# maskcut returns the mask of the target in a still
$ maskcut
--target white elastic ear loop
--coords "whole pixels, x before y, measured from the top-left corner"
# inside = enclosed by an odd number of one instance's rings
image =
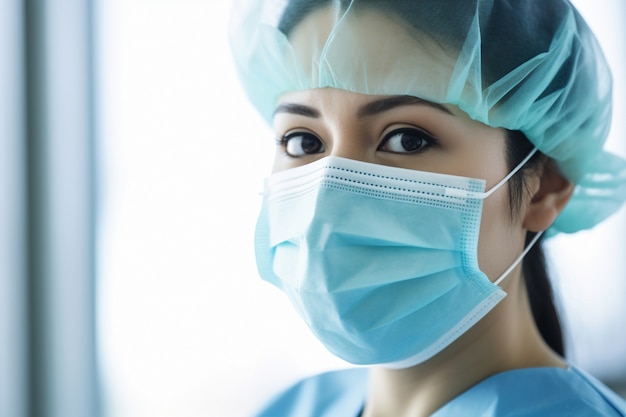
[[[499,278],[494,281],[494,285],[499,285],[510,273],[522,260],[524,257],[535,244],[539,239],[543,233],[543,231],[539,231],[533,238],[516,260],[501,274]]]
[[[489,190],[483,193],[484,197],[485,198],[489,196],[498,189],[520,170],[522,169],[525,164],[529,161],[538,150],[536,146],[513,170],[500,181]]]
[[[468,190],[453,188],[446,188],[445,195],[463,198],[477,198],[484,199],[488,197],[496,191],[521,169],[533,156],[538,150],[536,146],[520,163],[501,180],[496,184],[492,188],[485,192],[468,191]]]

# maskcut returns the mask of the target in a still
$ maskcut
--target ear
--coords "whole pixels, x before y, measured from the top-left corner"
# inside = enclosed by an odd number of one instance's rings
[[[541,171],[539,179],[539,186],[537,190],[534,194],[527,208],[523,223],[524,228],[530,231],[535,232],[544,231],[549,227],[564,208],[574,192],[575,185],[569,182],[560,172],[554,161],[548,160]]]

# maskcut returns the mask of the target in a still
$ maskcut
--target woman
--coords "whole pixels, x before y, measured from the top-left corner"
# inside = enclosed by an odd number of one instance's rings
[[[273,175],[268,179],[256,233],[257,264],[262,278],[281,288],[317,337],[330,351],[349,362],[372,367],[329,373],[306,379],[275,399],[260,416],[419,416],[626,415],[626,404],[597,381],[565,360],[562,337],[541,248],[541,236],[590,228],[618,209],[626,196],[626,162],[602,150],[609,126],[611,107],[611,78],[602,54],[589,28],[567,0],[504,0],[388,1],[376,0],[257,1],[237,3],[230,28],[233,52],[248,97],[276,131],[277,143]]]

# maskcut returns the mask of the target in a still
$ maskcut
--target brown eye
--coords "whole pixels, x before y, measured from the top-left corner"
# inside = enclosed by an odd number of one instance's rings
[[[320,139],[311,133],[303,132],[295,132],[284,136],[283,141],[286,152],[289,156],[296,157],[321,153],[325,151],[324,146]]]
[[[395,153],[417,153],[432,145],[435,141],[435,139],[427,133],[417,129],[409,128],[405,128],[395,130],[386,135],[378,149],[380,151]]]

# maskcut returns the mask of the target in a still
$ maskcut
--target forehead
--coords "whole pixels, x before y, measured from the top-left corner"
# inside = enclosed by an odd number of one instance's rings
[[[306,90],[293,91],[281,95],[278,101],[276,113],[299,113],[291,111],[297,108],[290,109],[290,105],[303,105],[313,110],[317,114],[353,113],[360,117],[373,115],[396,108],[419,105],[429,107],[460,118],[470,118],[455,105],[445,105],[424,100],[418,97],[406,95],[367,95],[329,87]]]
[[[398,17],[370,8],[354,10],[347,14],[333,6],[326,6],[309,13],[289,34],[288,39],[295,56],[308,79],[315,85],[331,85],[366,94],[388,95],[399,94],[411,91],[422,97],[441,102],[449,86],[456,59],[452,50],[414,28],[410,27]]]

